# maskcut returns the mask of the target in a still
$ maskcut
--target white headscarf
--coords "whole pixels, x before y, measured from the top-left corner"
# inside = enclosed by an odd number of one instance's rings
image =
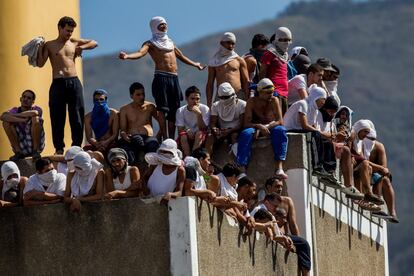
[[[172,139],[167,139],[162,142],[162,143],[156,153],[146,153],[145,158],[146,162],[150,165],[158,165],[162,164],[169,165],[179,166],[183,163],[180,157],[180,152],[177,148],[177,143]]]
[[[296,56],[299,55],[302,49],[307,52],[306,48],[301,46],[296,46],[289,51],[289,56],[291,59],[294,54]]]
[[[57,169],[58,172],[67,175],[68,171],[73,171],[74,169],[73,160],[76,155],[80,152],[83,152],[83,149],[81,147],[77,146],[71,146],[66,152],[64,156],[64,159],[67,161],[65,165],[65,163],[59,163]]]
[[[209,61],[208,65],[212,67],[217,67],[227,63],[240,56],[233,50],[229,50],[220,44],[219,48],[212,58]],[[227,33],[224,33],[220,41],[230,41],[236,43],[236,38],[234,34],[230,32],[225,32]]]
[[[4,198],[4,194],[9,190],[14,188],[15,189],[17,188],[20,182],[20,173],[19,169],[16,164],[12,161],[7,161],[2,165],[1,170],[1,176],[3,180],[2,197],[1,196],[2,200]],[[17,174],[17,179],[15,178],[8,180],[8,177],[13,174]]]
[[[354,148],[357,152],[358,154],[362,155],[365,159],[369,159],[371,153],[375,146],[375,141],[367,138],[370,134],[376,138],[376,134],[375,127],[371,120],[363,119],[358,121],[354,124],[352,132],[353,131],[355,134],[355,139],[353,143]],[[359,139],[358,133],[362,130],[363,130],[365,129],[369,130],[369,134],[362,140]],[[371,132],[374,132],[374,135],[371,134]]]
[[[165,19],[164,18],[159,16],[156,16],[152,18],[150,22],[150,26],[152,34],[152,38],[150,40],[151,43],[156,47],[161,50],[170,51],[174,50],[174,44],[172,40],[168,37],[167,32],[163,32],[158,30],[158,26],[163,23],[167,23]]]
[[[341,111],[345,109],[346,110],[348,111],[349,117],[347,123],[350,130],[352,129],[352,122],[353,110],[347,106],[340,106],[338,109],[338,110],[335,115],[335,119],[337,119],[336,123],[338,124],[340,121],[339,119]]]
[[[238,201],[238,194],[236,188],[231,185],[230,184],[227,180],[223,173],[218,174],[218,175],[220,182],[220,196],[228,196],[230,199]]]
[[[314,84],[309,87],[309,94],[306,100],[308,104],[308,114],[307,116],[308,122],[311,126],[312,125],[316,123],[316,119],[319,111],[318,108],[316,101],[322,98],[326,99],[327,95],[325,90],[322,88]]]
[[[74,166],[79,167],[75,169],[75,173],[73,176],[71,183],[71,192],[72,196],[77,197],[82,197],[88,195],[94,183],[96,176],[101,168],[104,166],[96,160],[91,158],[89,154],[85,152],[80,152],[75,156],[74,160]]]
[[[228,82],[223,82],[225,83],[220,84],[218,88],[218,96],[228,96],[232,95],[230,98],[226,99],[219,99],[217,106],[217,111],[220,119],[224,121],[229,122],[233,121],[236,112],[237,102],[237,97],[233,88]]]
[[[184,159],[185,167],[191,167],[195,169],[196,171],[196,182],[195,189],[198,190],[203,190],[207,189],[205,181],[203,176],[202,175],[206,173],[202,168],[200,163],[199,160],[191,156],[188,156]]]
[[[288,52],[287,52],[289,47],[292,42],[292,36],[291,32],[288,28],[284,27],[280,27],[276,30],[275,35],[275,39],[273,42],[273,44],[269,45],[268,50],[283,61],[287,62],[289,58]],[[290,41],[284,42],[278,40],[282,38],[286,38],[290,39]]]

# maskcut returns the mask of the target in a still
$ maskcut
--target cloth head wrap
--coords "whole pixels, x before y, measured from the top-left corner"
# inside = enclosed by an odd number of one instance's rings
[[[347,116],[348,118],[346,122],[345,123],[348,127],[350,131],[352,127],[352,120],[353,110],[351,109],[347,106],[340,106],[338,110],[335,115],[335,121],[337,125],[340,123],[340,115],[343,110],[345,110],[347,112]]]
[[[95,135],[95,139],[99,140],[106,134],[109,128],[110,110],[108,105],[107,100],[103,101],[95,101],[94,99],[94,106],[91,115],[91,126]],[[104,90],[102,89],[98,89],[94,91],[94,96],[98,94],[99,95],[104,95],[107,97],[108,93]]]
[[[212,58],[209,61],[208,65],[212,67],[217,67],[225,64],[240,56],[233,50],[229,50],[220,44],[219,48]],[[236,42],[236,38],[234,34],[230,32],[225,32],[227,33],[224,33],[220,41],[230,41],[235,43]]]
[[[226,32],[222,35],[221,40],[222,41],[224,42],[229,41],[235,43],[236,43],[236,37],[234,33],[230,32]]]
[[[266,78],[264,78],[260,80],[257,85],[257,90],[259,93],[262,92],[267,92],[271,91],[274,92],[275,88],[273,83],[270,79]]]
[[[1,176],[3,180],[3,184],[2,195],[1,199],[5,198],[4,197],[4,193],[5,193],[9,190],[16,187],[20,181],[20,171],[16,164],[12,161],[7,161],[2,165],[1,170]],[[8,181],[8,177],[13,174],[17,174],[17,180],[14,178]]]
[[[353,126],[353,130],[358,136],[358,134],[361,130],[366,129],[370,131],[371,131],[372,126],[372,122],[368,120],[364,119],[357,121]]]
[[[96,175],[97,175],[99,170],[104,166],[96,160],[91,158],[89,154],[85,152],[80,152],[75,156],[73,161],[75,168],[75,173],[73,176],[71,183],[71,192],[72,196],[77,197],[81,197],[87,195],[90,191],[94,183]]]
[[[289,57],[292,58],[292,56],[297,56],[301,54],[301,52],[304,52],[304,55],[308,56],[308,52],[306,48],[301,46],[296,46],[290,50],[289,53]]]
[[[66,161],[71,160],[73,160],[76,155],[81,152],[83,152],[83,149],[81,147],[77,146],[71,146],[66,152],[64,156],[64,158]]]
[[[152,33],[152,37],[150,41],[154,46],[161,50],[170,51],[174,50],[174,44],[172,40],[168,37],[167,32],[163,32],[158,30],[158,26],[163,23],[167,23],[165,19],[160,16],[156,16],[151,19],[150,24],[151,31]]]
[[[177,148],[177,143],[172,139],[165,139],[161,144],[159,148],[156,153],[148,153],[145,155],[145,159],[148,164],[153,165],[158,165],[162,164],[169,165],[179,166],[182,164],[182,160],[181,160],[179,151]]]
[[[219,118],[225,121],[229,122],[233,121],[237,110],[237,96],[235,95],[235,91],[228,81],[223,83],[218,86],[218,95],[219,97],[224,96],[231,96],[230,98],[226,99],[219,99],[219,100],[217,104],[217,111]]]
[[[273,41],[273,45],[268,50],[281,59],[286,62],[288,61],[289,56],[287,51],[292,42],[292,35],[289,29],[285,27],[280,27],[276,30],[275,35],[275,40]],[[279,39],[291,39],[288,41],[279,41]]]
[[[326,99],[327,95],[325,90],[323,88],[319,87],[316,85],[311,85],[309,89],[309,95],[307,99],[309,105],[313,108],[317,109],[317,105],[316,102],[317,100],[322,98]]]
[[[109,150],[107,157],[109,162],[110,162],[114,159],[118,158],[122,159],[126,161],[128,161],[128,156],[125,150],[120,148],[113,148]]]
[[[110,166],[112,171],[112,176],[114,179],[118,177],[121,174],[125,172],[128,166],[128,156],[125,150],[120,148],[113,148],[109,150],[107,157]],[[125,162],[125,164],[123,168],[119,171],[115,169],[112,165],[112,160],[114,160],[115,159],[123,159]]]

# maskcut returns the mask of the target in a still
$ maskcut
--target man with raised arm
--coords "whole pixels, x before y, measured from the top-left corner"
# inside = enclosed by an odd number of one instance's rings
[[[71,126],[72,145],[81,146],[83,139],[84,117],[84,111],[83,88],[81,83],[77,76],[75,64],[75,59],[81,56],[83,50],[92,49],[97,47],[97,42],[89,39],[79,39],[71,38],[74,29],[77,25],[75,21],[70,17],[65,16],[60,19],[58,23],[58,37],[54,40],[49,41],[39,47],[37,62],[37,66],[43,67],[47,60],[50,59],[52,70],[53,79],[49,93],[49,103],[53,142],[56,152],[63,155],[64,147],[64,130],[66,118],[66,106],[68,106],[70,127]]]
[[[221,38],[219,48],[209,62],[208,73],[208,78],[206,88],[207,104],[210,108],[214,100],[213,98],[214,90],[214,83],[216,83],[216,87],[225,82],[228,82],[235,90],[239,98],[246,99],[246,101],[249,97],[248,80],[249,80],[246,61],[235,52],[236,36],[230,32],[225,32]]]
[[[160,116],[160,125],[161,133],[164,139],[168,138],[174,138],[175,132],[175,117],[177,109],[180,107],[180,102],[183,98],[177,75],[177,58],[184,63],[203,70],[204,66],[187,58],[175,45],[173,41],[167,36],[167,22],[163,17],[158,16],[151,18],[150,25],[152,34],[152,38],[144,43],[139,51],[128,54],[122,51],[119,54],[119,58],[123,60],[130,59],[139,59],[149,53],[155,64],[154,78],[152,84],[152,93],[156,103],[157,110],[161,112]],[[168,137],[167,135],[166,122],[168,120]]]

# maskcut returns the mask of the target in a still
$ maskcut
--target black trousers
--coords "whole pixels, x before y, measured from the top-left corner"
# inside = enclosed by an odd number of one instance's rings
[[[72,146],[81,146],[83,141],[84,119],[84,110],[83,87],[78,77],[71,77],[67,78],[54,78],[49,91],[49,103],[52,132],[53,143],[56,150],[63,150],[65,146],[64,141],[64,132],[66,117],[66,106],[68,106],[69,119],[71,130]]]
[[[130,137],[130,142],[125,141],[123,138],[118,141],[118,146],[126,151],[128,155],[128,163],[134,165],[138,165],[139,160],[138,159],[139,153],[142,152],[148,153],[149,152],[156,152],[159,147],[159,143],[155,137],[151,137],[144,135],[135,134]]]
[[[315,132],[311,132],[312,138],[312,164],[314,169],[323,169],[328,172],[333,172],[336,168],[336,160],[334,148],[333,143],[329,140],[325,138],[318,132],[314,131]]]

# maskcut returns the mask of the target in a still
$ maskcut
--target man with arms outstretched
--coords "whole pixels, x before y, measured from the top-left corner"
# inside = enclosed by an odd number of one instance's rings
[[[180,103],[183,99],[182,92],[179,84],[177,72],[177,58],[184,63],[203,70],[204,66],[187,58],[175,45],[171,39],[167,36],[167,23],[165,19],[159,16],[151,18],[150,25],[152,36],[151,40],[144,42],[140,50],[134,53],[128,54],[124,52],[119,52],[119,58],[123,60],[130,59],[139,59],[149,53],[155,64],[154,78],[152,84],[152,93],[156,103],[157,110],[161,112],[159,117],[161,134],[164,139],[168,138],[174,138],[175,134],[175,115],[177,110],[180,106]],[[168,121],[168,135],[167,137],[166,121]]]
[[[53,142],[55,148],[57,153],[62,154],[65,146],[64,141],[64,131],[66,116],[66,105],[68,105],[69,120],[71,128],[72,145],[81,146],[83,139],[84,117],[84,105],[82,84],[78,78],[75,65],[75,59],[81,56],[83,50],[92,49],[98,46],[95,40],[70,38],[77,24],[72,18],[65,16],[60,19],[58,23],[58,29],[59,33],[58,37],[54,40],[49,41],[39,47],[37,62],[37,66],[42,67],[49,58],[52,68],[53,80],[49,92],[49,103]]]

